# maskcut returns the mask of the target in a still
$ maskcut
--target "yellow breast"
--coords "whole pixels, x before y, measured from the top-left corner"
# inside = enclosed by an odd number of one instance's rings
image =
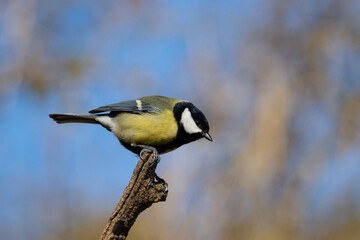
[[[158,145],[162,145],[166,144],[170,141],[176,136],[178,128],[177,124],[173,115],[173,112],[169,110],[166,110],[160,114],[144,113],[140,114],[122,113],[117,116],[115,120],[116,122],[116,128],[111,131],[121,140],[128,143],[148,145],[153,146]]]

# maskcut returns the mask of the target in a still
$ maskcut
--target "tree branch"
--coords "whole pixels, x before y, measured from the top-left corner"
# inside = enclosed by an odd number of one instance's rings
[[[161,178],[160,181],[155,172],[157,162],[150,164],[153,158],[153,154],[144,154],[144,160],[140,159],[135,169],[128,185],[125,189],[123,195],[117,205],[102,233],[100,240],[121,240],[126,239],[129,231],[139,214],[154,203],[167,200],[166,199],[168,191],[166,183]]]

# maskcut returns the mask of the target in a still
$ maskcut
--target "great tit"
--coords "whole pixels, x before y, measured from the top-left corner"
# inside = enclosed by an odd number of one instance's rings
[[[148,96],[133,100],[125,101],[100,107],[89,111],[90,114],[50,114],[49,116],[58,123],[84,123],[99,124],[114,134],[123,146],[141,157],[143,152],[141,151],[152,151],[155,158],[159,154],[163,154],[174,150],[183,145],[204,137],[211,142],[212,138],[209,132],[209,124],[204,114],[195,106],[191,102],[162,96]]]

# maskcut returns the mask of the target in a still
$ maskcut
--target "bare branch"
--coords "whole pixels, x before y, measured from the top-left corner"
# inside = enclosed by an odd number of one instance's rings
[[[115,240],[126,239],[129,231],[139,214],[154,203],[167,200],[166,199],[168,191],[165,181],[156,181],[158,178],[155,171],[157,163],[151,164],[151,162],[153,155],[151,154],[145,155],[144,160],[140,159],[135,169],[128,185],[125,189],[123,195],[109,219],[107,224],[99,240]]]

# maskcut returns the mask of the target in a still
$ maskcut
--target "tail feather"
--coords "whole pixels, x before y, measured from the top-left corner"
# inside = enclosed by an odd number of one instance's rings
[[[97,115],[85,114],[49,114],[49,117],[53,119],[56,122],[60,124],[67,123],[84,123],[99,124],[98,120],[97,122],[96,119]]]

